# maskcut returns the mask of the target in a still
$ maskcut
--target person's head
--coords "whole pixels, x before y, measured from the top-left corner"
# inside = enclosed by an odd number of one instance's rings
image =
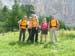
[[[45,19],[44,17],[43,22],[46,22],[46,18]]]
[[[52,16],[52,19],[55,19],[55,16]]]
[[[29,17],[29,20],[33,19],[31,18],[33,17]]]
[[[27,16],[25,16],[21,19],[24,20],[28,19],[27,18]]]
[[[32,13],[32,18],[36,18],[37,17],[33,14]]]

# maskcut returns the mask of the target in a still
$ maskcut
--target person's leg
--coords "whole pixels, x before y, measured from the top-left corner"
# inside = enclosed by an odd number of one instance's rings
[[[36,33],[35,40],[35,42],[38,42],[38,33]]]
[[[40,37],[40,42],[42,43],[43,34],[43,30],[41,30]]]
[[[32,43],[33,41],[33,33],[34,35],[32,28],[30,31],[29,39]]]
[[[19,41],[21,41],[22,33],[22,28],[20,31],[19,37]]]
[[[25,34],[26,30],[23,30],[23,43],[25,39]]]
[[[50,34],[51,42],[53,42],[53,29],[50,29]]]
[[[32,42],[33,34],[33,33],[32,29],[31,29],[29,37],[30,42]]]
[[[47,34],[45,34],[45,42],[47,42]]]
[[[40,37],[40,42],[42,42],[42,33]]]
[[[45,30],[45,42],[47,42],[47,38],[48,30]]]
[[[30,31],[32,30],[28,29],[28,33],[29,35],[27,41],[28,43],[30,39]]]
[[[36,34],[35,38],[35,42],[38,42],[38,30],[39,29],[35,30],[35,36]]]
[[[43,43],[43,40],[45,35],[43,34],[42,33],[41,41],[39,42]]]
[[[31,37],[31,42],[34,42],[34,36],[35,32],[34,28],[32,28]]]
[[[57,33],[55,29],[54,31],[54,36],[56,43],[57,41]]]

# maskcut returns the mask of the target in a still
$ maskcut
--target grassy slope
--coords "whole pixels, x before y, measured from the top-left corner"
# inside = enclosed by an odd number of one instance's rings
[[[59,42],[54,44],[49,44],[44,48],[45,43],[43,44],[38,43],[40,44],[31,44],[21,43],[17,43],[18,38],[18,34],[20,33],[16,32],[11,32],[5,33],[4,37],[1,33],[0,36],[0,56],[75,56],[75,38],[73,37],[75,37],[74,33],[75,33],[74,31],[62,31],[58,32],[60,33],[58,37],[59,37]]]

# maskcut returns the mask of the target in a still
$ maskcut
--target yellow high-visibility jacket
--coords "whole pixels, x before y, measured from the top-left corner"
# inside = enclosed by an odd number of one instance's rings
[[[25,20],[21,20],[20,25],[21,30],[22,29],[26,29],[27,21]]]

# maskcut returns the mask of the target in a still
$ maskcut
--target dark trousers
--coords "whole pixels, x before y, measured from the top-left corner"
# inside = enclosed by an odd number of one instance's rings
[[[22,29],[20,30],[19,41],[23,40],[22,41],[24,42],[25,38],[25,34],[26,30],[24,29]],[[23,35],[23,39],[22,37]]]
[[[34,42],[34,41],[37,42],[38,40],[38,29],[35,28],[37,27],[33,27],[31,33],[31,41]]]
[[[27,42],[31,41],[31,33],[32,29],[28,29],[29,36],[27,40]]]

